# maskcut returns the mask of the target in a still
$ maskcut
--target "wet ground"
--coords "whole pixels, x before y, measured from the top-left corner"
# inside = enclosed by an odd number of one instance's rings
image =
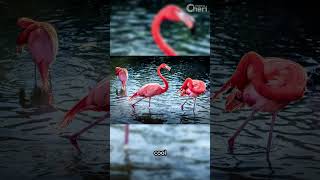
[[[106,177],[108,167],[107,160],[107,139],[108,129],[105,122],[92,129],[81,137],[79,142],[83,153],[79,155],[64,136],[77,131],[103,115],[105,113],[85,112],[77,116],[67,129],[58,129],[57,125],[62,119],[65,112],[70,108],[82,97],[87,94],[89,87],[93,87],[100,80],[106,77],[108,66],[105,48],[108,44],[105,37],[108,30],[101,19],[105,16],[102,8],[97,9],[97,4],[93,1],[72,3],[58,0],[53,2],[42,1],[25,3],[19,1],[1,2],[1,12],[7,14],[0,17],[0,21],[2,29],[0,33],[0,135],[1,152],[0,173],[2,178],[19,179],[23,177],[27,179],[73,179],[102,178]],[[23,16],[30,17],[37,20],[50,22],[56,27],[59,38],[59,51],[56,59],[51,68],[51,78],[53,97],[53,102],[48,105],[47,96],[39,93],[38,89],[34,89],[34,65],[30,54],[25,50],[20,56],[16,55],[15,46],[16,38],[20,30],[16,25],[17,18]],[[37,75],[39,86],[40,84],[39,73]]]
[[[210,173],[209,161],[210,150],[209,136],[210,130],[209,125],[135,125],[129,124],[129,142],[127,151],[125,151],[123,147],[124,143],[124,125],[112,125],[110,131],[111,153],[111,177],[121,179],[168,179],[172,180],[179,179],[209,179]],[[153,156],[153,150],[163,150],[167,149],[167,156]]]
[[[227,140],[246,119],[250,114],[250,110],[242,110],[226,114],[223,110],[225,99],[221,98],[211,105],[212,125],[212,156],[213,176],[217,179],[237,179],[241,178],[262,179],[317,179],[320,173],[320,144],[318,140],[320,133],[319,113],[320,99],[319,69],[320,65],[320,37],[318,33],[314,32],[298,13],[276,3],[270,4],[266,3],[256,4],[251,2],[226,6],[218,6],[213,13],[214,19],[213,30],[216,34],[212,39],[214,55],[211,59],[211,79],[213,83],[212,91],[216,90],[223,85],[233,73],[242,55],[247,52],[253,50],[264,56],[271,56],[287,58],[299,63],[304,66],[310,78],[305,96],[299,101],[290,104],[278,114],[275,124],[270,159],[270,163],[266,159],[266,147],[271,116],[266,113],[260,113],[255,116],[254,120],[249,123],[236,140],[234,154],[228,153]]]
[[[129,78],[127,84],[127,92],[121,94],[120,92],[121,83],[116,75],[112,75],[111,81],[111,93],[110,97],[111,105],[111,123],[144,123],[148,124],[177,123],[204,123],[208,124],[210,121],[210,105],[209,98],[210,94],[209,69],[209,61],[208,57],[196,57],[198,58],[187,57],[176,59],[177,58],[153,57],[135,57],[131,58],[127,57],[112,57],[111,71],[114,71],[117,66],[128,69]],[[157,74],[157,68],[161,63],[165,63],[172,68],[173,74],[165,70],[166,69],[161,70],[162,75],[166,78],[169,84],[169,88],[168,91],[160,95],[151,98],[150,110],[148,107],[148,99],[143,100],[136,104],[134,109],[131,105],[141,98],[139,97],[131,101],[128,101],[129,97],[133,95],[139,88],[148,83],[159,83],[162,87],[164,84]],[[192,98],[188,97],[181,97],[177,92],[187,77],[204,81],[207,87],[207,92],[199,96],[196,101],[195,111],[193,111],[194,102]],[[189,99],[182,111],[181,105],[188,99]]]

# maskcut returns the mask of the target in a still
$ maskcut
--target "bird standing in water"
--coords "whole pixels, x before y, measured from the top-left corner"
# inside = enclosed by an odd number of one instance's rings
[[[200,95],[204,93],[205,93],[206,89],[206,85],[203,81],[199,80],[192,80],[191,78],[187,78],[184,82],[182,86],[180,87],[179,91],[181,96],[188,96],[194,98],[194,105],[193,110],[194,112],[195,108],[196,98]],[[187,99],[181,106],[182,111],[184,107],[184,104],[189,100]]]
[[[88,126],[84,128],[78,132],[73,134],[74,135],[69,136],[69,139],[72,145],[80,152],[80,150],[79,146],[77,142],[78,137],[86,131],[107,118],[108,117],[110,116],[110,97],[109,80],[105,79],[101,81],[100,81],[95,88],[94,88],[84,97],[69,110],[65,115],[63,120],[60,125],[60,127],[64,128],[65,127],[73,120],[75,115],[78,113],[89,110],[101,112],[102,111],[106,112],[108,113]]]
[[[163,77],[160,71],[162,70],[160,69],[165,69],[172,73],[171,69],[168,65],[163,63],[157,69],[157,73],[164,83],[165,86],[163,88],[160,84],[156,83],[150,83],[146,84],[143,86],[129,98],[129,101],[139,96],[143,98],[137,101],[134,104],[130,105],[134,108],[137,103],[146,98],[149,98],[149,107],[150,109],[150,104],[151,98],[157,95],[163,94],[164,93],[168,90],[169,86],[168,82],[164,76]]]
[[[226,111],[230,112],[234,110],[239,109],[247,105],[253,110],[250,117],[246,120],[228,140],[229,150],[233,150],[235,140],[241,131],[257,112],[268,112],[272,114],[272,118],[270,128],[267,146],[267,153],[269,158],[270,147],[271,145],[273,128],[275,121],[278,112],[291,102],[299,100],[303,97],[305,91],[307,80],[306,72],[302,66],[290,60],[272,57],[265,58],[254,52],[249,52],[242,57],[234,73],[228,81],[214,94],[213,99],[217,98],[222,93],[226,91],[232,91],[233,88],[237,89],[227,96],[225,107]]]
[[[39,71],[42,82],[42,88],[45,92],[49,92],[49,69],[51,65],[54,61],[56,57],[58,50],[58,37],[55,28],[49,23],[45,22],[41,22],[35,21],[31,19],[23,17],[18,19],[17,24],[22,30],[18,37],[16,42],[17,46],[17,53],[21,53],[22,50],[25,45],[28,45],[28,49],[32,56],[35,64],[35,83],[37,82],[36,75],[36,65]]]

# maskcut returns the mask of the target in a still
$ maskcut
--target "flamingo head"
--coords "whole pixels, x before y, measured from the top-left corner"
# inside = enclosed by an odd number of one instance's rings
[[[238,91],[234,92],[227,96],[227,99],[225,104],[225,108],[227,112],[231,112],[233,111],[241,108],[244,107],[245,103],[243,101],[242,96],[242,92]]]
[[[24,17],[17,19],[17,25],[23,29],[23,30],[29,27],[31,24],[35,23],[35,21],[29,18]],[[21,38],[24,38],[20,36],[19,37],[16,42],[17,48],[16,46],[16,50],[17,54],[19,54],[23,51],[22,50],[26,44],[25,43]]]
[[[169,72],[173,74],[174,73],[170,66],[166,65],[168,64],[163,63],[159,66],[161,70],[163,68],[164,68],[169,71]]]
[[[177,22],[183,22],[193,33],[195,30],[195,21],[194,17],[190,15],[183,10],[179,7],[175,5],[167,5],[167,6],[163,8],[162,12],[164,13],[164,18],[170,21]]]
[[[119,74],[122,69],[123,68],[117,67],[115,69],[115,75],[119,75]]]
[[[188,90],[190,81],[192,82],[192,79],[191,78],[187,78],[184,82],[180,88],[177,92],[179,92],[181,97],[182,96],[188,95],[187,90]]]

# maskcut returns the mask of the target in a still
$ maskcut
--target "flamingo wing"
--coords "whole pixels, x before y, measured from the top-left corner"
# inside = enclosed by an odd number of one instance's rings
[[[43,29],[41,28],[39,28],[31,32],[28,41],[28,47],[32,55],[35,62],[35,63],[39,64],[44,62],[45,60],[46,64],[50,64],[53,62],[55,55],[54,49],[52,44],[51,39],[47,32]]]
[[[156,83],[151,83],[147,84],[143,86],[137,91],[137,95],[144,97],[150,97],[161,94],[162,86],[161,88],[160,84]]]

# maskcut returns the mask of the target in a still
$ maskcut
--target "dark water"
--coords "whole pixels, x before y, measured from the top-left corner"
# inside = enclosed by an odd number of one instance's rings
[[[111,123],[144,123],[148,124],[171,123],[210,123],[210,106],[209,97],[210,93],[209,80],[209,58],[207,57],[192,58],[186,57],[177,59],[173,58],[155,57],[137,57],[133,58],[117,57],[112,57],[111,71],[114,71],[115,67],[119,66],[128,69],[127,96],[117,95],[117,89],[120,89],[121,84],[117,76],[113,75],[111,79],[111,93],[110,97],[111,105]],[[158,83],[162,86],[164,86],[163,82],[157,74],[157,68],[161,63],[165,63],[172,68],[175,74],[171,74],[167,71],[163,69],[161,73],[167,80],[169,84],[169,88],[168,91],[160,95],[151,98],[151,109],[148,108],[148,99],[143,100],[136,104],[135,109],[130,106],[142,97],[139,97],[129,102],[128,100],[139,88],[148,83]],[[177,92],[187,77],[204,81],[207,86],[207,91],[208,92],[197,97],[195,110],[193,113],[193,100],[189,97],[181,97]],[[181,110],[180,106],[184,103],[186,99],[190,99],[184,106],[184,110]]]
[[[118,56],[132,55],[137,56],[158,56],[163,54],[158,48],[153,39],[151,33],[151,24],[155,15],[165,4],[158,1],[150,1],[136,0],[125,3],[113,2],[112,5],[112,11],[110,25],[110,48],[111,55]],[[196,34],[192,36],[188,28],[183,25],[183,23],[178,23],[164,22],[161,26],[161,32],[167,43],[174,48],[179,55],[200,56],[198,55],[206,56],[210,56],[210,29],[209,31],[210,19],[209,12],[205,12],[197,13],[195,12],[190,14],[195,17],[197,29]],[[187,4],[182,1],[175,1],[176,4],[185,10]]]
[[[210,131],[209,125],[134,125],[130,124],[128,129],[130,129],[128,150],[126,152],[123,147],[124,143],[124,125],[112,125],[110,131],[111,153],[111,169],[110,173],[112,178],[125,179],[140,179],[144,180],[155,179],[168,179],[172,180],[179,179],[209,179],[210,173],[210,165],[209,161],[210,149],[209,135]],[[154,150],[162,150],[167,149],[167,157],[156,157],[152,154]]]
[[[107,128],[106,124],[101,124],[82,136],[79,142],[83,152],[80,156],[63,136],[79,130],[105,113],[85,112],[77,115],[75,120],[65,129],[59,130],[57,126],[66,111],[88,92],[88,88],[95,85],[98,81],[106,77],[108,67],[105,53],[107,26],[100,20],[104,18],[103,9],[96,9],[96,2],[76,1],[57,1],[41,1],[23,2],[17,1],[1,2],[1,12],[6,14],[0,17],[1,28],[0,37],[0,138],[1,151],[0,156],[0,173],[2,178],[17,178],[23,177],[27,179],[35,178],[46,179],[72,179],[105,178],[107,171],[107,143],[106,138]],[[15,53],[15,42],[19,31],[16,23],[17,17],[25,16],[52,23],[56,27],[59,38],[59,50],[56,60],[53,64],[51,70],[53,93],[53,104],[47,105],[45,98],[33,91],[34,83],[34,65],[30,54],[25,50],[19,58]],[[25,95],[22,101],[22,91]],[[37,74],[39,84],[39,74]]]
[[[296,11],[285,6],[281,6],[274,2],[257,4],[251,2],[228,6],[216,7],[213,13],[214,19],[213,30],[215,35],[212,39],[213,47],[213,56],[211,60],[211,77],[213,85],[212,90],[217,90],[233,73],[242,55],[246,52],[253,50],[264,56],[271,56],[287,58],[299,63],[304,66],[310,78],[305,96],[302,100],[292,103],[279,113],[275,123],[270,158],[270,165],[266,160],[266,147],[271,116],[265,113],[258,113],[253,121],[249,123],[236,140],[234,154],[229,154],[227,148],[227,140],[250,114],[250,110],[242,110],[226,114],[223,109],[225,98],[221,98],[212,104],[211,109],[212,121],[212,158],[211,162],[213,177],[217,179],[237,179],[241,178],[262,179],[318,179],[320,172],[320,124],[319,120],[320,100],[320,87],[318,70],[320,66],[320,35],[308,27],[313,26],[306,23],[300,11]]]

